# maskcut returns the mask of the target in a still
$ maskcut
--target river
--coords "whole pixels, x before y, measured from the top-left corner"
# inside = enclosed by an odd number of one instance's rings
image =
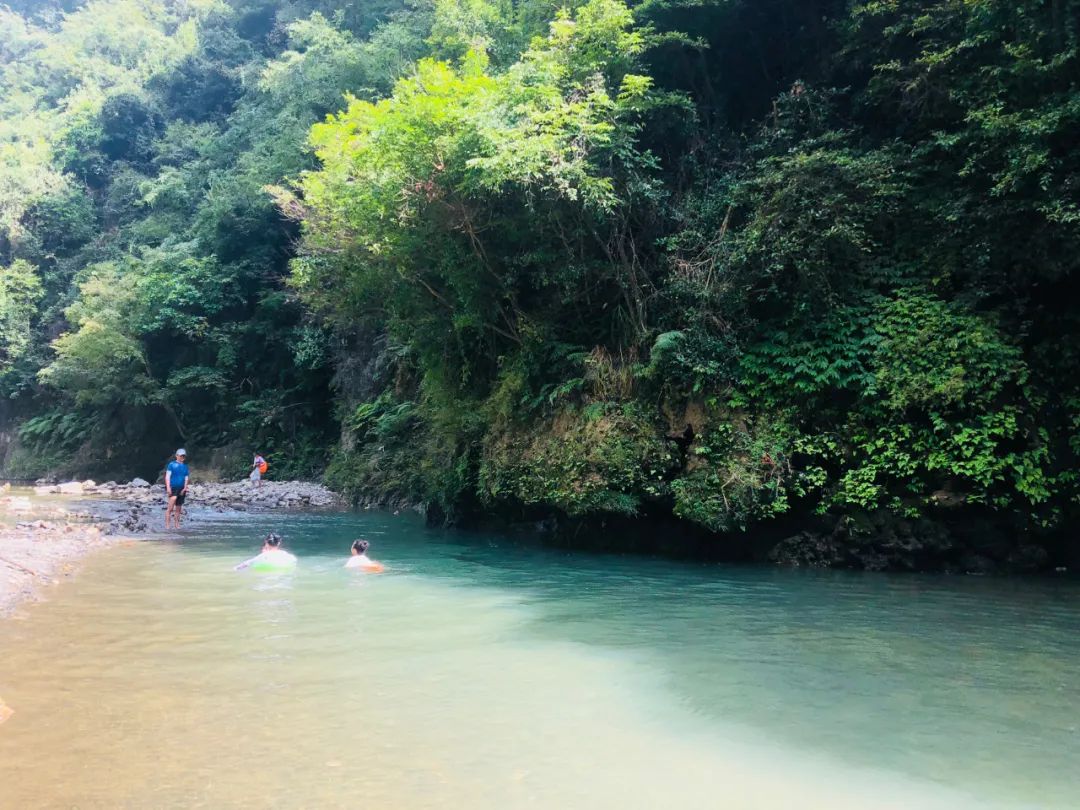
[[[462,808],[950,808],[1080,807],[1080,584],[1074,580],[990,579],[804,572],[567,553],[498,535],[429,530],[416,517],[372,513],[227,516],[204,521],[177,541],[137,542],[95,555],[77,578],[18,620],[0,622],[0,695],[16,712],[0,729],[0,805],[4,808]],[[271,527],[282,532],[301,562],[295,573],[271,575],[230,569],[257,550],[258,536]],[[362,534],[389,571],[367,576],[342,569],[350,539]]]

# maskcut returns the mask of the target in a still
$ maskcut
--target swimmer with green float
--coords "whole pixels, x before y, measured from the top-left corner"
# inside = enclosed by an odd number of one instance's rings
[[[292,569],[296,567],[297,558],[280,547],[281,537],[275,533],[269,533],[265,539],[261,553],[255,557],[241,563],[233,568],[238,571],[248,568],[259,571],[279,571]]]

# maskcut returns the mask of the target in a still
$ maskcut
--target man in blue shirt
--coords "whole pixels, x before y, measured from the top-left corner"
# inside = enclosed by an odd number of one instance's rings
[[[167,504],[165,522],[167,531],[171,523],[179,530],[183,504],[187,495],[190,478],[189,470],[186,464],[186,450],[182,448],[176,451],[176,459],[168,464],[165,475],[165,482],[167,497]]]

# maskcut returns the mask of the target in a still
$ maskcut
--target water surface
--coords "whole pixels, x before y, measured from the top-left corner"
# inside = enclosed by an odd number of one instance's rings
[[[426,530],[414,517],[365,514],[223,517],[195,524],[179,541],[147,541],[104,552],[22,621],[0,622],[0,695],[17,713],[0,728],[0,807],[67,807],[664,808],[1075,807],[1080,803],[1080,590],[1075,582],[811,573],[554,552],[499,536]],[[301,563],[294,574],[272,575],[232,571],[270,527],[282,531]],[[341,569],[350,539],[362,533],[391,571],[375,577]]]

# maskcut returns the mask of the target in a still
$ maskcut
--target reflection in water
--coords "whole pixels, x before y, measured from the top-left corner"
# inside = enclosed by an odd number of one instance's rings
[[[268,575],[230,570],[251,554],[265,528],[234,519],[205,524],[178,543],[148,543],[97,555],[78,579],[23,621],[0,624],[0,694],[17,712],[0,730],[1,807],[701,808],[1075,806],[1080,740],[1080,653],[1074,642],[1080,619],[1076,583],[820,574],[716,567],[546,551],[500,538],[427,531],[408,518],[367,515],[289,516],[276,525],[301,563],[295,572]],[[378,577],[343,570],[350,540],[362,532],[391,571]]]

